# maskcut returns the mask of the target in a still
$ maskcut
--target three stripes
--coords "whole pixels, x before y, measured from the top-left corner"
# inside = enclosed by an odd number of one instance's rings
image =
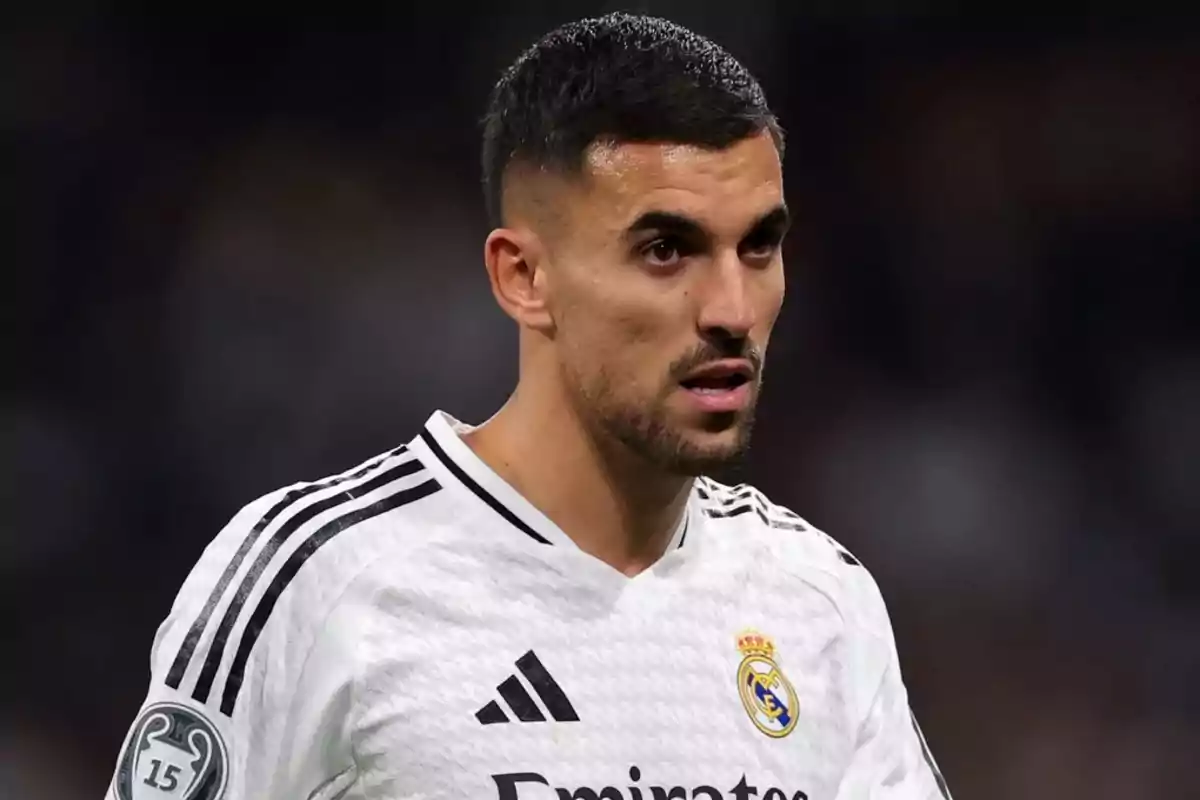
[[[731,518],[754,512],[764,524],[772,528],[805,532],[810,529],[791,511],[768,503],[761,493],[752,487],[744,484],[734,488],[730,491],[709,491],[714,488],[709,483],[709,490],[702,484],[698,484],[697,491],[700,498],[712,504],[704,509],[705,516],[715,519]],[[840,544],[826,535],[818,531],[834,549],[839,559],[850,566],[861,566],[860,562]]]
[[[278,526],[260,550],[239,584],[216,629],[191,697],[199,703],[208,702],[232,632],[254,589],[277,553],[305,523],[324,512],[364,496],[398,480],[423,471],[423,465],[415,457],[382,469],[390,460],[407,452],[404,445],[371,461],[354,472],[294,488],[283,495],[249,531],[215,585],[199,615],[190,627],[164,681],[172,688],[178,690],[215,611],[255,545],[270,525],[309,495],[372,475],[368,479],[299,509]],[[231,716],[244,678],[250,654],[283,591],[305,563],[320,547],[348,528],[437,492],[442,487],[431,478],[329,520],[310,533],[280,566],[252,612],[237,645],[221,697],[220,711]]]
[[[757,490],[749,486],[736,487],[731,493],[721,493],[723,497],[717,498],[700,484],[697,488],[698,496],[703,500],[711,501],[713,505],[704,509],[705,515],[711,518],[727,518],[739,516],[746,513],[756,513],[764,524],[777,528],[800,531],[808,530],[797,517],[784,509],[772,508],[769,512],[765,499]]]
[[[574,708],[560,687],[532,650],[522,656],[514,663],[541,700],[546,709],[556,721],[562,722],[579,720]],[[497,686],[497,690],[516,718],[523,722],[545,722],[545,717],[515,674],[511,675]],[[484,725],[510,722],[503,708],[493,699],[476,713],[476,718]]]

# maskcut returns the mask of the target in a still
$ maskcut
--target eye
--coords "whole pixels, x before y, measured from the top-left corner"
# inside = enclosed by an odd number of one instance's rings
[[[767,261],[773,258],[781,248],[780,238],[776,236],[763,236],[746,241],[741,249],[742,258],[751,261]]]
[[[684,258],[685,254],[682,242],[674,238],[664,237],[652,241],[640,248],[641,257],[652,266],[658,268],[667,268],[675,266]]]

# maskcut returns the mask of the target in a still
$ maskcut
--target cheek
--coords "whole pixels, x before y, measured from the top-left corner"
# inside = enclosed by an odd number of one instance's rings
[[[602,264],[571,273],[572,280],[562,287],[561,340],[577,374],[598,376],[611,386],[611,391],[623,394],[655,389],[661,381],[664,365],[679,354],[670,352],[670,344],[680,338],[671,325],[680,317],[680,299],[656,284],[643,281],[636,275],[620,276],[613,273],[614,268]]]
[[[612,321],[612,327],[615,332],[614,338],[620,341],[623,347],[631,351],[648,348],[652,343],[657,341],[662,342],[662,324],[650,314],[641,314],[633,312],[617,315]]]
[[[592,376],[592,380],[602,385],[606,394],[631,400],[659,392],[665,367],[670,355],[664,348],[668,331],[657,315],[636,311],[626,305],[620,312],[613,307],[606,311],[590,311],[584,325],[578,326],[579,338],[573,342],[572,355],[580,374]]]
[[[646,301],[613,276],[601,277],[612,271],[612,267],[597,265],[585,270],[579,270],[584,274],[574,275],[563,293],[566,299],[564,319],[566,330],[576,347],[591,347],[598,353],[618,353],[647,341],[655,335],[653,315],[644,306]]]
[[[661,371],[661,365],[655,362],[656,355],[662,347],[664,335],[661,325],[650,315],[636,313],[628,309],[623,312],[603,316],[598,337],[602,354],[603,367],[616,382],[618,391],[626,391],[639,385]]]

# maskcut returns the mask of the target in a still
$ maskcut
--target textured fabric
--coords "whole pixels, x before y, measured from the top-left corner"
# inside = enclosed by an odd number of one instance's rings
[[[201,557],[154,641],[151,688],[122,754],[109,796],[216,798],[600,798],[638,800],[703,797],[820,798],[941,798],[945,790],[911,715],[884,603],[870,574],[834,540],[748,486],[730,487],[700,478],[669,550],[652,568],[630,579],[587,554],[475,457],[457,435],[463,426],[439,411],[409,444],[340,475],[274,492],[241,510]],[[160,729],[143,721],[156,706],[168,710]],[[191,783],[168,789],[167,763]],[[206,756],[207,723],[221,740]]]

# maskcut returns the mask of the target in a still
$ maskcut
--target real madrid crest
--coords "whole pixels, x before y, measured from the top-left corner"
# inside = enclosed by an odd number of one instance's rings
[[[739,694],[745,709],[757,728],[768,736],[778,738],[786,736],[795,728],[799,710],[799,703],[795,690],[775,661],[775,647],[771,638],[754,631],[745,631],[737,637],[737,647],[743,655],[737,674]]]
[[[225,747],[216,728],[194,709],[174,703],[164,702],[147,707],[135,725],[119,764],[115,784],[120,800],[132,800],[176,798],[180,800],[218,800],[224,793],[228,777],[228,761]]]

